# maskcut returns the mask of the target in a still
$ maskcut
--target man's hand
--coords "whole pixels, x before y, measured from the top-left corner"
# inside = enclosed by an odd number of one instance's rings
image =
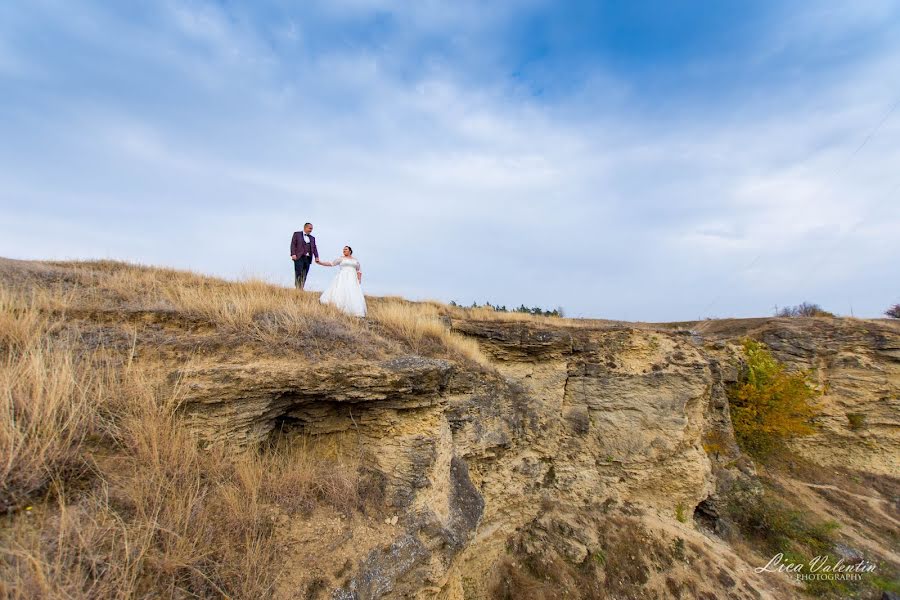
[[[297,260],[297,256],[295,255],[291,255],[291,259],[293,260]]]

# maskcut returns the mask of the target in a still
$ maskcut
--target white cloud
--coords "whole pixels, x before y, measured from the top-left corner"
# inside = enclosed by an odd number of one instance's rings
[[[89,39],[95,53],[76,63],[85,86],[28,92],[50,111],[31,115],[27,106],[0,103],[0,115],[14,110],[43,121],[42,129],[0,120],[0,133],[19,144],[0,149],[0,203],[9,217],[1,223],[0,254],[24,257],[117,256],[223,274],[276,274],[287,284],[291,270],[286,248],[292,230],[312,220],[326,254],[351,242],[365,264],[368,291],[463,301],[564,305],[571,313],[650,320],[767,313],[774,303],[844,302],[847,282],[874,290],[857,289],[856,313],[874,315],[891,301],[874,282],[898,270],[881,257],[900,252],[900,210],[895,207],[900,119],[889,119],[857,155],[850,156],[894,100],[883,73],[896,71],[900,53],[895,46],[859,58],[851,78],[834,79],[828,71],[807,73],[802,83],[763,85],[733,107],[678,107],[677,116],[649,118],[638,106],[635,86],[610,72],[594,72],[568,97],[554,103],[528,95],[504,76],[476,81],[447,62],[399,70],[414,37],[445,28],[449,35],[481,35],[507,18],[511,3],[482,15],[473,2],[449,13],[435,3],[414,4],[397,17],[408,29],[379,49],[343,44],[309,50],[309,21],[279,20],[270,30],[304,49],[281,55],[250,22],[205,5],[173,5],[161,18],[168,28],[123,27],[129,39],[117,38],[118,21],[98,9],[96,17],[82,15],[75,36]],[[396,3],[346,1],[318,8],[347,19],[359,9],[397,11]],[[322,287],[331,272],[314,269],[312,285]],[[126,54],[99,65],[90,60],[121,49]],[[132,90],[116,78],[146,86],[144,73],[159,85]],[[52,56],[41,68],[65,68],[65,59]],[[54,243],[40,241],[51,230]]]

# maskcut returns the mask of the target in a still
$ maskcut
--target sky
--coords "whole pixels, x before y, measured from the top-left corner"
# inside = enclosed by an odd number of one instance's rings
[[[108,258],[175,267],[232,278],[260,277],[291,286],[290,234],[312,221],[323,260],[334,257],[349,243],[363,268],[365,293],[457,302],[562,307],[568,316],[650,321],[771,315],[775,307],[813,301],[838,314],[875,318],[900,299],[900,7],[896,1],[582,1],[378,0],[92,2],[79,0],[7,0],[0,4],[0,256],[28,259]],[[308,288],[324,290],[335,270],[313,265]]]

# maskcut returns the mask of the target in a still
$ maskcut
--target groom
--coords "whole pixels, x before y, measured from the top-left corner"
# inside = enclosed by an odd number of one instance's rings
[[[303,290],[313,257],[318,261],[319,257],[316,245],[315,238],[311,235],[313,228],[312,223],[305,223],[302,232],[298,231],[293,234],[290,247],[291,257],[294,263],[295,281],[295,288]]]

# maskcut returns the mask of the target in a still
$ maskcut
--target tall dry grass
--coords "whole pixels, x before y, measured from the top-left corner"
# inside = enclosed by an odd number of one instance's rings
[[[244,332],[263,342],[276,342],[285,339],[304,337],[309,340],[331,341],[340,340],[349,343],[372,343],[366,339],[366,332],[357,320],[342,314],[332,306],[320,304],[317,293],[299,293],[295,290],[283,288],[264,281],[251,279],[239,283],[221,286],[213,294],[198,286],[178,285],[164,288],[164,298],[178,310],[190,315],[198,316],[227,329]]]
[[[320,304],[317,294],[283,287],[260,279],[251,278],[241,281],[227,281],[190,272],[107,261],[91,261],[76,263],[53,263],[78,273],[78,281],[73,287],[68,306],[74,309],[87,310],[160,311],[204,321],[222,331],[274,347],[295,345],[299,339],[305,340],[304,349],[324,353],[341,348],[366,356],[375,356],[385,351],[385,341],[372,336],[359,320],[346,316],[332,306]]]
[[[601,319],[574,318],[537,315],[512,311],[507,312],[495,310],[488,306],[468,307],[447,305],[434,301],[429,301],[424,304],[431,304],[438,308],[439,312],[452,318],[481,321],[510,322],[527,323],[558,328],[593,328],[614,325],[628,324],[627,322]]]
[[[451,331],[449,325],[442,317],[438,306],[432,303],[415,303],[393,298],[384,298],[370,304],[369,316],[389,333],[405,342],[414,352],[422,354],[433,354],[436,348],[445,348],[458,355],[483,365],[488,365],[489,361],[475,341]]]
[[[75,288],[71,297],[55,303],[51,292],[0,288],[0,513],[6,513],[0,533],[0,598],[269,598],[285,566],[276,525],[280,517],[307,513],[325,505],[346,512],[358,510],[368,501],[359,456],[343,446],[309,440],[267,448],[259,453],[233,455],[220,448],[202,449],[179,421],[180,382],[169,382],[166,370],[138,364],[128,352],[82,346],[77,323],[65,320],[65,309],[87,305],[94,290]],[[231,319],[230,326],[245,327],[282,297],[266,285],[221,286],[231,293],[212,301],[186,292],[174,296],[182,309]],[[119,302],[145,292],[144,302],[156,302],[151,293],[173,294],[189,280],[169,284],[155,275],[145,279],[130,273],[104,285],[119,286]]]
[[[49,335],[55,326],[28,299],[0,287],[0,513],[19,507],[61,473],[79,466],[80,450],[85,437],[97,431],[98,417],[110,385],[110,367],[97,355],[80,352],[72,340],[65,338],[51,340]]]
[[[285,565],[276,529],[281,516],[302,515],[326,504],[347,513],[359,510],[366,501],[358,454],[341,445],[300,438],[256,453],[231,454],[221,447],[202,449],[178,420],[178,389],[145,372],[129,367],[122,377],[120,412],[108,427],[114,444],[94,459],[93,485],[85,493],[68,490],[63,472],[51,481],[52,503],[35,503],[36,510],[20,513],[0,538],[0,592],[11,598],[132,598],[136,597],[209,598],[262,598],[271,596]]]
[[[75,308],[94,308],[169,311],[204,320],[219,328],[272,346],[283,345],[286,341],[303,339],[305,344],[322,353],[340,348],[372,357],[397,350],[385,338],[372,334],[365,322],[342,314],[333,307],[321,304],[316,293],[302,293],[255,278],[234,282],[183,271],[108,261],[91,261],[78,263],[53,263],[79,274],[80,280],[66,305]],[[369,297],[369,321],[381,325],[390,338],[401,342],[414,352],[433,355],[448,352],[486,365],[486,360],[475,342],[451,331],[446,318],[530,323],[558,327],[596,326],[600,321],[576,320],[497,311],[487,307],[465,308],[431,301],[413,303],[397,297]]]

